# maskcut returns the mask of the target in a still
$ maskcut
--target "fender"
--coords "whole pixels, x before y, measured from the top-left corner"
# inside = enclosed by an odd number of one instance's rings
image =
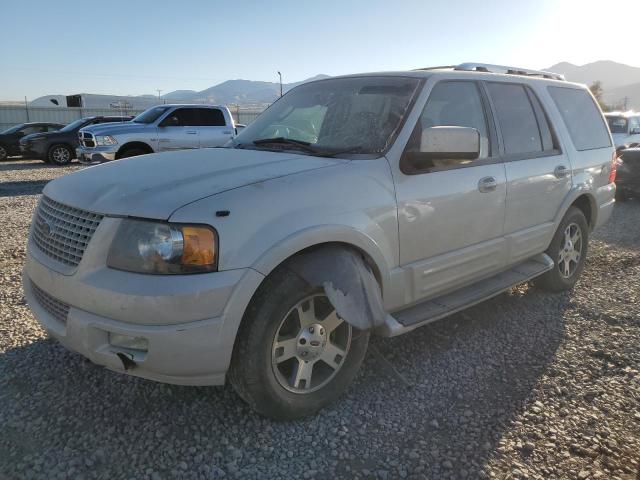
[[[381,283],[383,293],[389,284],[389,274],[391,267],[389,259],[385,258],[382,250],[373,239],[362,232],[353,228],[342,225],[323,225],[298,231],[288,236],[268,250],[251,267],[266,276],[283,262],[297,253],[308,248],[324,244],[339,243],[354,247],[367,255],[372,263],[371,267]]]
[[[553,228],[552,230],[554,234],[563,218],[571,205],[580,197],[585,196],[589,201],[591,212],[591,217],[589,220],[589,226],[592,231],[597,223],[598,207],[592,187],[587,182],[575,184],[573,186],[566,196],[553,222]]]

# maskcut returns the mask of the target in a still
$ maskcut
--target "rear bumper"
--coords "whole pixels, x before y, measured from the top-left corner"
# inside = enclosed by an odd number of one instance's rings
[[[607,222],[611,216],[615,205],[615,196],[616,186],[613,182],[599,188],[596,193],[596,197],[599,201],[596,219],[596,224],[594,225],[594,229],[599,227]]]

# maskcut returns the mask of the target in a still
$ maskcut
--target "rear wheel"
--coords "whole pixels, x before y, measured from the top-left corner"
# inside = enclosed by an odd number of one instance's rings
[[[52,146],[49,150],[48,155],[48,159],[49,163],[56,165],[65,165],[70,163],[73,157],[73,153],[70,147],[66,145],[62,144],[58,144]]]
[[[0,145],[0,161],[5,160],[8,156],[8,152],[6,148],[2,145]]]
[[[584,267],[588,248],[588,242],[589,228],[585,217],[582,211],[576,207],[570,207],[560,224],[546,253],[553,259],[555,264],[553,269],[537,278],[535,284],[546,290],[558,292],[570,289],[575,285]]]
[[[314,413],[339,397],[352,381],[365,355],[369,336],[369,332],[357,330],[338,316],[322,289],[310,287],[297,276],[285,269],[279,269],[266,279],[248,308],[239,331],[229,373],[229,379],[237,393],[258,413],[277,420],[289,420],[303,417]]]

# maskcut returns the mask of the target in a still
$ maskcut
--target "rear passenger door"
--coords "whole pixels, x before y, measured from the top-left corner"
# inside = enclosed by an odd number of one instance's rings
[[[164,151],[186,149],[194,149],[199,148],[199,108],[182,107],[175,110],[167,115],[158,125],[158,147],[160,151]]]
[[[507,186],[505,225],[505,235],[509,249],[509,263],[517,263],[545,250],[553,233],[554,219],[571,187],[571,166],[567,154],[562,152],[556,136],[549,122],[549,118],[533,90],[525,84],[501,82],[485,82],[497,123],[501,143],[500,150],[505,163]]]
[[[400,171],[395,178],[399,225],[400,261],[407,274],[412,290],[405,293],[405,304],[434,297],[491,275],[505,266],[506,260],[503,230],[506,191],[504,167],[498,154],[485,96],[476,81],[443,80],[434,85],[400,160]],[[474,128],[479,132],[481,141],[480,158],[470,161],[462,161],[443,158],[431,160],[431,164],[413,161],[412,157],[418,150],[423,129],[437,126],[460,126]]]
[[[203,108],[199,110],[199,124],[198,128],[201,148],[222,146],[233,136],[233,130],[230,125],[227,125],[224,114],[219,108]]]

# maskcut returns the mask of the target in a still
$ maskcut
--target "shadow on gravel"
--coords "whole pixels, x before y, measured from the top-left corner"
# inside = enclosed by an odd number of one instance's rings
[[[16,161],[20,161],[20,158],[12,158],[4,162],[0,162],[0,172],[5,171],[33,170],[51,168],[55,168],[50,165],[40,161],[35,162],[31,161],[26,161],[29,163],[15,163]]]
[[[478,478],[491,452],[495,452],[503,432],[528,403],[530,393],[542,374],[555,375],[549,366],[564,335],[564,313],[571,301],[568,295],[548,295],[525,286],[405,336],[389,339],[375,338],[372,344],[411,385],[407,387],[386,371],[382,362],[370,354],[349,393],[313,418],[287,423],[271,422],[252,413],[229,388],[181,387],[151,382],[103,370],[51,340],[42,340],[0,355],[0,476],[71,477],[82,475],[98,478],[142,478],[157,473],[161,477],[215,478],[237,476],[244,478],[366,478]]]
[[[0,197],[8,197],[40,194],[46,184],[50,180],[25,180],[27,181],[5,182],[0,183]]]

